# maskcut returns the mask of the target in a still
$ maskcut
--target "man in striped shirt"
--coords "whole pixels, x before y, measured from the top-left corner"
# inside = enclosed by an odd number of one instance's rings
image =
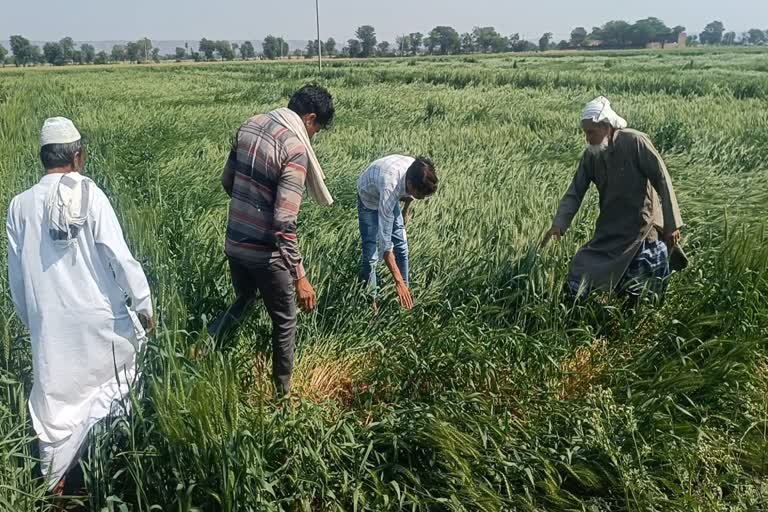
[[[359,279],[375,290],[376,284],[376,273],[375,266],[381,254],[395,281],[397,292],[401,305],[408,310],[414,306],[409,288],[408,249],[405,227],[410,217],[410,204],[415,199],[424,199],[434,194],[437,189],[438,181],[433,163],[427,158],[415,158],[399,155],[390,155],[374,162],[366,169],[357,181],[359,225],[362,242],[362,258]],[[404,204],[402,211],[399,204],[402,200]]]
[[[296,297],[303,310],[314,310],[316,303],[315,292],[305,273],[297,237],[297,219],[305,187],[309,162],[308,149],[294,133],[269,115],[257,115],[244,123],[239,129],[222,176],[223,188],[231,198],[225,248],[228,259],[237,300],[211,327],[210,332],[219,340],[232,335],[230,327],[236,327],[244,318],[259,291],[272,320],[273,378],[278,394],[289,394],[293,363],[297,321]],[[295,92],[287,108],[299,115],[310,138],[331,123],[335,114],[332,97],[326,89],[311,84]]]

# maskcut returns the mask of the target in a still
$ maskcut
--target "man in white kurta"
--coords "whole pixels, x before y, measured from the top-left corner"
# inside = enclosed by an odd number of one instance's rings
[[[42,469],[51,489],[62,487],[65,474],[76,463],[86,437],[93,426],[116,409],[115,405],[128,391],[136,376],[136,354],[154,323],[149,287],[141,265],[131,255],[113,208],[104,193],[90,180],[81,174],[85,158],[79,135],[72,122],[62,117],[47,120],[41,135],[41,157],[47,172],[38,183],[11,201],[7,219],[9,281],[12,298],[21,321],[29,329],[32,347],[34,382],[29,401],[32,422],[40,441]]]

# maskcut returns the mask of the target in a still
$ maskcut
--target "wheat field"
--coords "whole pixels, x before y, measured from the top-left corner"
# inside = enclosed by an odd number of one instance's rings
[[[750,511],[768,509],[768,135],[768,53],[755,51],[681,51],[554,54],[327,63],[321,75],[313,64],[263,63],[94,67],[60,70],[4,70],[0,75],[0,208],[41,177],[36,138],[43,119],[57,114],[72,118],[87,138],[89,174],[112,200],[135,256],[143,263],[154,293],[160,327],[142,358],[144,379],[132,398],[131,414],[113,420],[95,445],[86,469],[89,497],[79,499],[85,511],[164,511]],[[238,335],[236,351],[190,358],[190,348],[205,343],[205,328],[233,299],[222,249],[228,203],[218,179],[237,126],[252,114],[285,105],[291,92],[307,82],[320,82],[334,93],[338,114],[334,129],[316,136],[315,147],[337,202],[330,210],[305,200],[298,225],[301,249],[320,303],[316,313],[301,315],[292,404],[274,402],[269,379],[269,319],[260,306]],[[564,241],[539,251],[538,244],[585,148],[577,117],[585,102],[605,94],[632,127],[648,133],[668,163],[685,221],[684,244],[693,261],[688,270],[673,276],[666,303],[628,311],[614,296],[574,305],[561,295],[569,258],[591,235],[598,197],[593,188]],[[390,287],[385,287],[377,316],[355,283],[360,253],[354,181],[370,161],[392,152],[430,155],[438,166],[442,188],[432,200],[417,205],[409,231],[415,310],[401,311]],[[14,316],[3,269],[0,293],[0,511],[53,510],[34,471],[35,444],[25,402],[32,380],[28,335]],[[5,268],[4,236],[0,264]]]

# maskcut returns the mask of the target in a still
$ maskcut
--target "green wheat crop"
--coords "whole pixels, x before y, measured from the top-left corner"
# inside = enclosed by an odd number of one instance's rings
[[[94,448],[86,469],[90,498],[82,502],[92,511],[503,511],[753,511],[768,507],[768,173],[768,53],[738,52],[636,52],[478,58],[424,58],[407,61],[331,62],[320,76],[311,64],[173,65],[0,72],[0,208],[40,178],[36,136],[44,118],[60,114],[72,118],[88,138],[88,172],[113,201],[132,249],[149,275],[162,325],[143,356],[144,380],[134,397],[130,416],[116,420]],[[275,404],[269,385],[269,319],[260,306],[239,334],[235,352],[190,359],[190,347],[205,342],[205,326],[233,299],[222,249],[228,203],[218,181],[234,130],[250,115],[283,105],[292,91],[310,80],[322,82],[336,97],[338,118],[333,129],[316,137],[316,148],[337,203],[329,210],[306,200],[300,216],[300,245],[320,302],[318,312],[300,317],[294,404]],[[578,307],[560,295],[570,255],[589,238],[598,203],[593,190],[565,240],[540,252],[537,247],[584,148],[577,115],[585,102],[602,93],[634,127],[651,135],[668,162],[686,223],[685,242],[693,266],[673,279],[665,305],[629,312],[610,296]],[[355,285],[359,253],[354,182],[367,163],[390,152],[431,155],[440,169],[441,191],[428,203],[418,204],[409,230],[416,310],[402,313],[387,286],[378,317]],[[28,336],[13,314],[4,273],[0,289],[0,511],[38,511],[52,505],[34,474],[34,439],[25,404],[32,378]],[[3,237],[0,267],[5,268]]]

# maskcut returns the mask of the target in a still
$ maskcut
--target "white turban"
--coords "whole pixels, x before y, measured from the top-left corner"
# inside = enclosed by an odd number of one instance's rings
[[[610,101],[606,98],[601,96],[587,104],[581,116],[581,121],[588,120],[597,123],[608,122],[614,129],[623,129],[628,127],[626,120],[619,116],[611,107]]]
[[[41,131],[40,144],[41,147],[49,144],[67,144],[75,142],[81,139],[81,135],[74,125],[71,120],[63,117],[50,118],[45,121]]]

